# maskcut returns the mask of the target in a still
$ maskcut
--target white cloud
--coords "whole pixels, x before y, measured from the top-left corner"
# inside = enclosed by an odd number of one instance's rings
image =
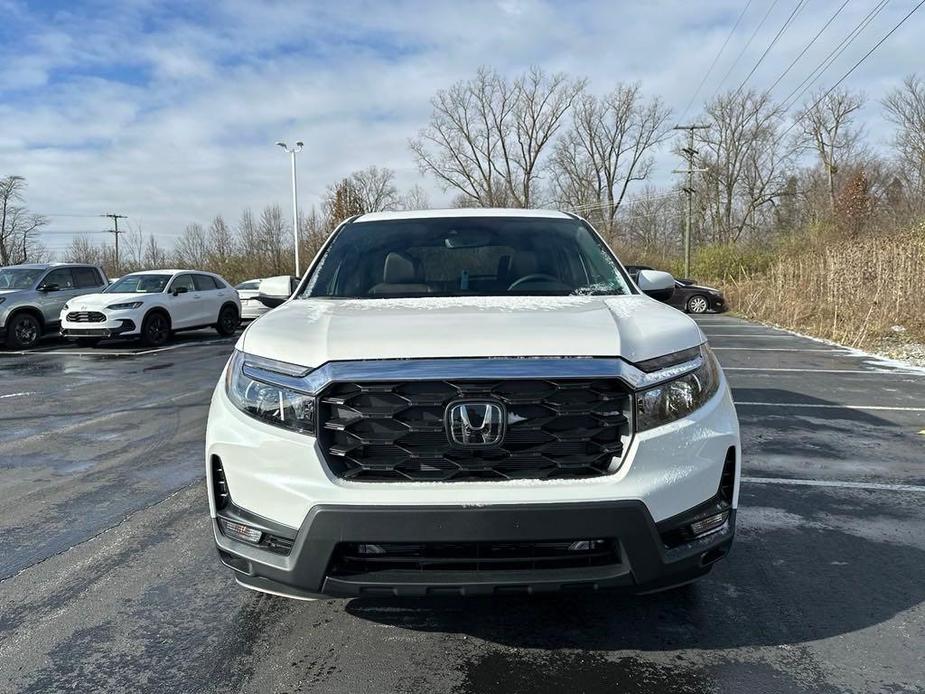
[[[174,12],[145,2],[124,3],[101,10],[71,8],[49,17],[36,15],[23,3],[4,12],[10,18],[0,52],[0,175],[15,173],[28,177],[30,205],[39,211],[95,214],[115,209],[146,230],[169,238],[191,221],[205,222],[216,212],[235,219],[243,208],[277,202],[288,210],[288,169],[284,155],[271,144],[278,139],[303,139],[307,147],[299,159],[302,207],[315,203],[327,184],[356,168],[372,164],[396,168],[401,184],[424,183],[436,204],[450,199],[417,173],[406,143],[427,120],[431,94],[487,64],[513,75],[532,64],[589,78],[591,88],[602,92],[620,81],[637,81],[681,112],[742,8],[738,1],[617,3],[508,0],[493,3],[347,2],[296,7],[292,4],[239,2],[176,6]],[[891,38],[847,83],[866,91],[871,100],[865,112],[872,141],[883,144],[889,135],[876,102],[885,91],[919,66],[921,21],[917,16]],[[837,7],[830,3],[809,3],[751,79],[756,87],[771,83]],[[776,91],[785,96],[870,9],[852,3]],[[831,84],[909,9],[889,6],[819,83]],[[735,87],[750,69],[791,8],[777,8],[724,87]],[[708,97],[764,11],[752,8],[700,96]],[[55,218],[54,229],[99,228],[96,219]],[[667,182],[675,162],[667,151],[659,157],[658,182]],[[65,237],[57,235],[51,245],[63,245]]]

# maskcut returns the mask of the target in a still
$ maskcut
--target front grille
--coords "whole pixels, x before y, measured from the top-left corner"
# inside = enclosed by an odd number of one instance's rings
[[[576,540],[561,541],[425,543],[381,543],[377,544],[339,543],[332,557],[330,575],[345,576],[385,571],[426,572],[433,571],[456,572],[479,571],[504,571],[558,569],[603,566],[620,563],[619,545],[614,539]]]
[[[629,435],[627,416],[629,397],[625,384],[618,380],[543,379],[531,380],[377,382],[373,383],[339,382],[330,385],[319,394],[319,440],[328,466],[337,477],[359,481],[451,481],[585,478],[607,474],[613,458],[622,456],[624,437]],[[466,448],[449,443],[444,422],[447,405],[461,399],[502,402],[507,411],[507,428],[503,441],[494,447]]]
[[[69,322],[102,322],[106,320],[106,316],[102,312],[88,311],[81,311],[79,312],[69,312],[66,317]]]

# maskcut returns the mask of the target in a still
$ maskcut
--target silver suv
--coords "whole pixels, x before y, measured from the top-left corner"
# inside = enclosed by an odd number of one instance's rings
[[[43,334],[57,331],[59,327],[59,313],[68,300],[80,295],[100,292],[108,286],[106,275],[98,266],[72,263],[48,263],[44,264],[24,264],[0,268],[0,341],[13,348],[26,349],[35,346]]]

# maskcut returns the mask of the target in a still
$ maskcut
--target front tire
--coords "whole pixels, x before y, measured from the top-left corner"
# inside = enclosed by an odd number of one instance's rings
[[[229,337],[234,334],[238,327],[240,320],[237,310],[234,306],[228,306],[222,307],[215,328],[219,335],[223,337]]]
[[[163,345],[169,340],[170,334],[170,326],[168,318],[162,313],[156,312],[148,315],[143,322],[141,332],[141,341],[144,346],[157,347]]]
[[[694,314],[703,314],[709,309],[709,303],[706,297],[702,295],[694,295],[688,299],[687,306],[687,312]]]
[[[8,345],[12,347],[20,350],[33,348],[37,345],[40,339],[42,332],[41,324],[35,317],[27,313],[16,315],[8,326],[7,341]]]

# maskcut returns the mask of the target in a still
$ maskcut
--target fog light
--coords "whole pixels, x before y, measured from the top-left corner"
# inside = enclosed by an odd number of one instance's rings
[[[374,544],[359,544],[357,550],[358,554],[384,554],[386,553],[384,549],[378,545]]]
[[[576,541],[571,543],[568,548],[569,551],[590,551],[604,544],[606,540],[598,539],[596,540],[590,540]]]
[[[712,515],[691,524],[690,529],[693,536],[697,537],[719,529],[724,525],[729,515],[728,510]]]
[[[223,533],[230,538],[245,542],[252,544],[259,544],[262,537],[262,532],[249,526],[243,524],[220,518],[219,523]]]

